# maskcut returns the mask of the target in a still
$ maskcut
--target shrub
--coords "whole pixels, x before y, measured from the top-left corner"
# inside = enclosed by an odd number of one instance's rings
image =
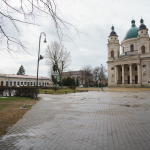
[[[76,90],[76,87],[78,86],[68,86],[68,88],[75,90]]]

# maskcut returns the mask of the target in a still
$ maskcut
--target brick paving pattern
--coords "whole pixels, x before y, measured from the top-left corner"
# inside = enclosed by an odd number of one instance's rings
[[[150,150],[150,103],[149,92],[99,92],[93,91],[91,92],[79,93],[64,95],[42,95],[42,99],[28,111],[22,119],[14,125],[11,129],[0,141],[0,150],[43,150],[111,150]]]

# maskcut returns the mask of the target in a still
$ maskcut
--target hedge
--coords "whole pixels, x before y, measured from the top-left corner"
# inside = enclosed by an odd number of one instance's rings
[[[36,87],[29,86],[21,87],[14,87],[16,86],[12,87],[6,87],[2,86],[4,87],[0,87],[0,94],[2,94],[2,96],[13,96],[28,97],[35,98],[36,88]],[[39,92],[39,86],[38,88],[38,94]]]

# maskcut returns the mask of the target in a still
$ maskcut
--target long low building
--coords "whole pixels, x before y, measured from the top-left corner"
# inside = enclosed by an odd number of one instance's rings
[[[36,86],[36,81],[37,77],[35,76],[23,75],[7,74],[1,74],[0,72],[0,86]],[[38,86],[48,86],[50,83],[50,79],[46,77],[40,77],[39,75],[38,80]]]
[[[63,72],[62,75],[62,79],[67,78],[68,77],[76,79],[75,80],[76,85],[78,86],[79,85],[88,85],[88,86],[92,84],[93,80],[93,74],[90,73],[83,70],[78,70],[80,71],[75,71]],[[78,85],[77,84],[78,81]]]

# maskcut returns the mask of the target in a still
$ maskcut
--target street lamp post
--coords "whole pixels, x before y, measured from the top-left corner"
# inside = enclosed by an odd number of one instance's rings
[[[38,56],[37,69],[37,74],[36,87],[36,98],[34,99],[38,99],[37,96],[38,91],[37,93],[38,86],[38,74],[39,66],[39,62],[42,58],[43,60],[43,56],[40,55],[40,44],[42,35],[44,35],[45,37],[44,43],[46,43],[46,36],[47,35],[43,32],[40,33],[39,41],[39,45]]]
[[[98,88],[99,86],[99,75],[97,71],[98,77]]]
[[[102,92],[103,90],[103,70],[102,71],[101,75],[102,73]],[[101,69],[103,69],[103,66],[102,68],[102,63],[101,65]]]

